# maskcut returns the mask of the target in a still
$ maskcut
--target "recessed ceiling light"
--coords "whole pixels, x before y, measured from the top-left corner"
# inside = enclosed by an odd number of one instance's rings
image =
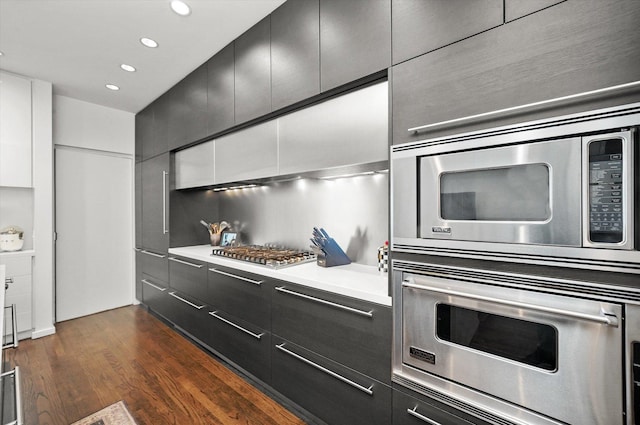
[[[116,91],[120,90],[119,86],[112,84],[107,84],[104,86],[110,90],[115,91]]]
[[[135,72],[136,70],[136,68],[130,65],[126,64],[121,64],[120,66],[124,71],[131,72]]]
[[[147,47],[154,48],[158,47],[158,43],[155,41],[149,38],[144,37],[140,39],[140,42]]]
[[[175,0],[171,1],[171,7],[173,11],[179,15],[183,16],[187,16],[191,13],[191,9],[190,8],[187,4],[180,0]]]
[[[4,55],[3,54],[2,50],[1,52],[0,50],[0,56]]]

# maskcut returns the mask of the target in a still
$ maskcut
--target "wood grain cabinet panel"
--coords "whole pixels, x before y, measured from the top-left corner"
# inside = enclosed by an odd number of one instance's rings
[[[391,388],[343,365],[273,335],[272,340],[272,387],[328,424],[371,425],[391,425]],[[360,360],[363,364],[369,360],[364,356]]]
[[[505,23],[522,17],[559,3],[561,3],[566,0],[534,0],[536,1],[528,0],[505,0]]]
[[[246,122],[271,112],[271,64],[270,41],[270,15],[259,22],[235,40],[235,120],[237,124]]]
[[[168,200],[169,196],[169,181],[170,159],[169,152],[141,162],[142,172],[142,247],[160,254],[166,254],[169,246],[169,204]]]
[[[154,131],[153,127],[154,119],[154,113],[153,104],[151,104],[136,114],[135,119],[135,138],[136,160],[137,162],[150,158],[153,152],[152,145],[154,137]]]
[[[282,282],[276,285],[272,298],[272,333],[312,351],[382,382],[390,383],[391,371],[391,308],[302,286]]]
[[[601,99],[595,102],[581,102],[519,115],[504,116],[466,125],[443,127],[428,132],[412,133],[407,129],[420,126],[608,87],[638,80],[637,65],[640,61],[640,33],[637,29],[637,23],[640,18],[640,2],[632,0],[569,0],[486,32],[395,66],[392,70],[392,104],[393,144],[536,119],[615,105],[616,99]]]
[[[385,69],[389,67],[391,62],[391,5],[390,0],[320,0],[320,38],[321,88],[323,92]]]
[[[208,61],[207,66],[208,77],[207,80],[207,106],[208,110],[207,121],[208,134],[213,135],[231,127],[235,124],[235,107],[234,88],[235,84],[234,63],[234,43],[231,43],[221,50]]]
[[[395,64],[437,49],[503,24],[503,0],[392,0],[392,39],[393,63]]]
[[[169,128],[169,124],[172,114],[172,108],[174,108],[171,91],[168,91],[155,100],[151,105],[153,111],[152,120],[152,128],[150,137],[143,140],[143,158],[148,159],[162,154],[168,152]]]
[[[291,2],[286,2],[271,14],[271,49],[272,71],[272,103],[273,111],[318,94],[320,88],[319,0],[300,0]]]
[[[208,114],[207,93],[207,65],[206,63],[189,74],[171,90],[172,114],[170,119],[169,138],[169,149],[175,149],[196,141],[203,138],[207,135],[207,118]]]

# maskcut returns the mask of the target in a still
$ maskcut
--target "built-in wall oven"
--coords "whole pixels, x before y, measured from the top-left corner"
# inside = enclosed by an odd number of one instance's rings
[[[616,287],[596,283],[405,261],[393,260],[394,332],[393,380],[490,423],[501,424],[546,424],[607,425],[640,424],[640,375],[640,288]]]
[[[636,230],[640,226],[638,136],[640,121],[640,103],[492,129],[396,145],[391,148],[391,247],[395,251],[569,266],[640,273],[640,239]]]

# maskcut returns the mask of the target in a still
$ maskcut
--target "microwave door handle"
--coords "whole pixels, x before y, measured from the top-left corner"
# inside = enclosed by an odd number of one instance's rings
[[[560,315],[583,320],[590,321],[614,327],[619,327],[619,321],[617,317],[614,313],[606,312],[602,309],[600,315],[595,315],[554,308],[508,300],[471,294],[445,289],[423,285],[412,284],[409,280],[404,280],[402,284],[403,287],[430,291],[444,294],[493,303],[519,308]]]

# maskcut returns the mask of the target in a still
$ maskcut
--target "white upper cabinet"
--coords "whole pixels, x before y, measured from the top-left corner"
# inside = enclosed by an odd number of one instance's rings
[[[31,80],[0,71],[0,186],[23,187],[32,187],[32,121]]]
[[[285,175],[351,165],[364,164],[388,160],[388,82],[383,82],[326,101],[279,118],[279,175]]]
[[[182,189],[196,187],[209,186],[214,184],[214,141],[213,140],[176,152],[175,157],[175,177],[176,189]]]
[[[215,177],[216,183],[224,183],[263,178],[277,175],[278,150],[277,145],[277,120],[272,120],[228,135],[215,140]]]

